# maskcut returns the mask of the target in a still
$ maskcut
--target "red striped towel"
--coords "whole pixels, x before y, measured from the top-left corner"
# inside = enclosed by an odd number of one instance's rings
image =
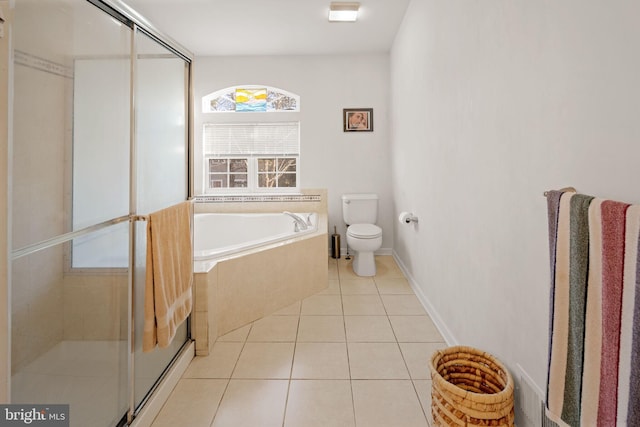
[[[618,202],[606,201],[602,203],[602,341],[601,375],[599,395],[598,424],[603,426],[616,425],[619,354],[621,320],[624,261],[626,211],[629,205]]]
[[[566,193],[560,199],[555,236],[549,235],[554,247],[551,253],[554,258],[550,298],[552,303],[546,418],[562,426],[590,426],[640,425],[640,206]]]

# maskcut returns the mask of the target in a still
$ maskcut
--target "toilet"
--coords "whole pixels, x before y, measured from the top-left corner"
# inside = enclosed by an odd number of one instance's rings
[[[374,256],[374,252],[380,248],[382,244],[382,229],[375,224],[377,219],[378,199],[377,194],[368,193],[364,194],[346,194],[342,195],[342,209],[344,222],[348,225],[346,236],[348,248],[354,251],[353,271],[357,276],[375,276],[376,272],[376,268]]]

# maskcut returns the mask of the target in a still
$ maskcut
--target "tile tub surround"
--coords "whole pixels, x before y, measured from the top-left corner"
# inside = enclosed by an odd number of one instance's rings
[[[195,213],[214,213],[281,212],[286,210],[294,212],[316,212],[318,216],[318,229],[315,233],[291,240],[285,245],[278,243],[221,258],[202,269],[196,266],[194,277],[194,310],[192,328],[192,335],[196,340],[196,355],[207,355],[218,336],[268,315],[327,287],[328,280],[327,263],[328,243],[327,210],[327,191],[323,189],[302,190],[302,196],[313,196],[314,200],[309,201],[310,197],[302,197],[302,201],[289,200],[292,196],[284,196],[282,201],[260,202],[251,201],[237,202],[195,203]]]
[[[194,206],[194,213],[222,213],[281,212],[285,211],[296,212],[315,212],[319,214],[327,214],[328,210],[327,197],[327,189],[302,189],[300,195],[303,196],[313,196],[318,199],[313,201],[305,200],[299,201],[295,201],[296,195],[282,195],[282,201],[233,201],[240,196],[228,196],[228,201],[216,202],[212,203],[206,202],[198,202],[198,197]],[[246,197],[250,199],[251,195]]]
[[[319,214],[318,232],[293,239],[284,244],[277,243],[222,258],[207,272],[198,272],[194,274],[194,289],[195,306],[192,332],[196,342],[196,355],[207,355],[217,337],[277,311],[328,287],[327,252],[328,248],[326,214]]]
[[[384,426],[427,427],[431,421],[430,408],[430,383],[428,361],[434,350],[447,346],[426,312],[417,310],[414,304],[417,298],[391,256],[377,256],[378,275],[371,278],[358,278],[350,268],[350,261],[329,259],[328,288],[261,319],[219,337],[207,357],[195,357],[151,427],[161,427],[179,424],[193,426],[239,426],[372,427]]]

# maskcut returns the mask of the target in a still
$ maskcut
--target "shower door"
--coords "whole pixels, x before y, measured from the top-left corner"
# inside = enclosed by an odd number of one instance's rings
[[[188,107],[189,59],[171,48],[153,28],[137,26],[144,21],[116,0],[17,0],[14,5],[12,31],[12,115],[10,149],[12,156],[8,182],[12,183],[10,276],[11,302],[11,403],[70,405],[70,427],[107,427],[129,423],[188,338],[188,324],[183,324],[169,347],[142,354],[143,307],[146,248],[146,222],[131,219],[182,202],[188,198]]]
[[[128,305],[130,260],[129,202],[131,47],[132,30],[86,1],[53,0],[15,1],[12,35],[13,59],[12,182],[11,301],[11,402],[18,404],[69,404],[70,426],[115,426],[128,411]]]
[[[144,33],[136,30],[135,89],[136,110],[135,129],[135,186],[132,203],[137,214],[145,215],[184,201],[188,196],[188,159],[187,128],[188,63],[166,48],[157,43]],[[134,297],[135,329],[135,406],[139,407],[151,388],[187,339],[187,322],[180,326],[170,346],[164,349],[157,348],[152,352],[142,353],[142,334],[144,322],[144,286],[146,250],[146,222],[135,222],[135,293]]]

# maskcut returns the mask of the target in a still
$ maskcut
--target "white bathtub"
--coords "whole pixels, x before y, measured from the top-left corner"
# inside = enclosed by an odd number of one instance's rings
[[[283,242],[316,232],[318,228],[318,215],[314,213],[296,213],[304,219],[309,218],[311,224],[307,229],[296,231],[295,221],[291,216],[281,213],[199,213],[194,215],[194,259],[196,263],[216,260],[226,256],[269,245],[279,242]]]
[[[328,242],[326,213],[320,212],[310,215],[312,225],[305,230],[295,231],[294,219],[284,214],[245,214],[199,213],[194,216],[194,284],[195,308],[192,326],[192,333],[196,341],[196,354],[207,355],[212,344],[220,336],[277,311],[327,288],[328,284]],[[308,214],[302,212],[301,217],[307,218]]]

